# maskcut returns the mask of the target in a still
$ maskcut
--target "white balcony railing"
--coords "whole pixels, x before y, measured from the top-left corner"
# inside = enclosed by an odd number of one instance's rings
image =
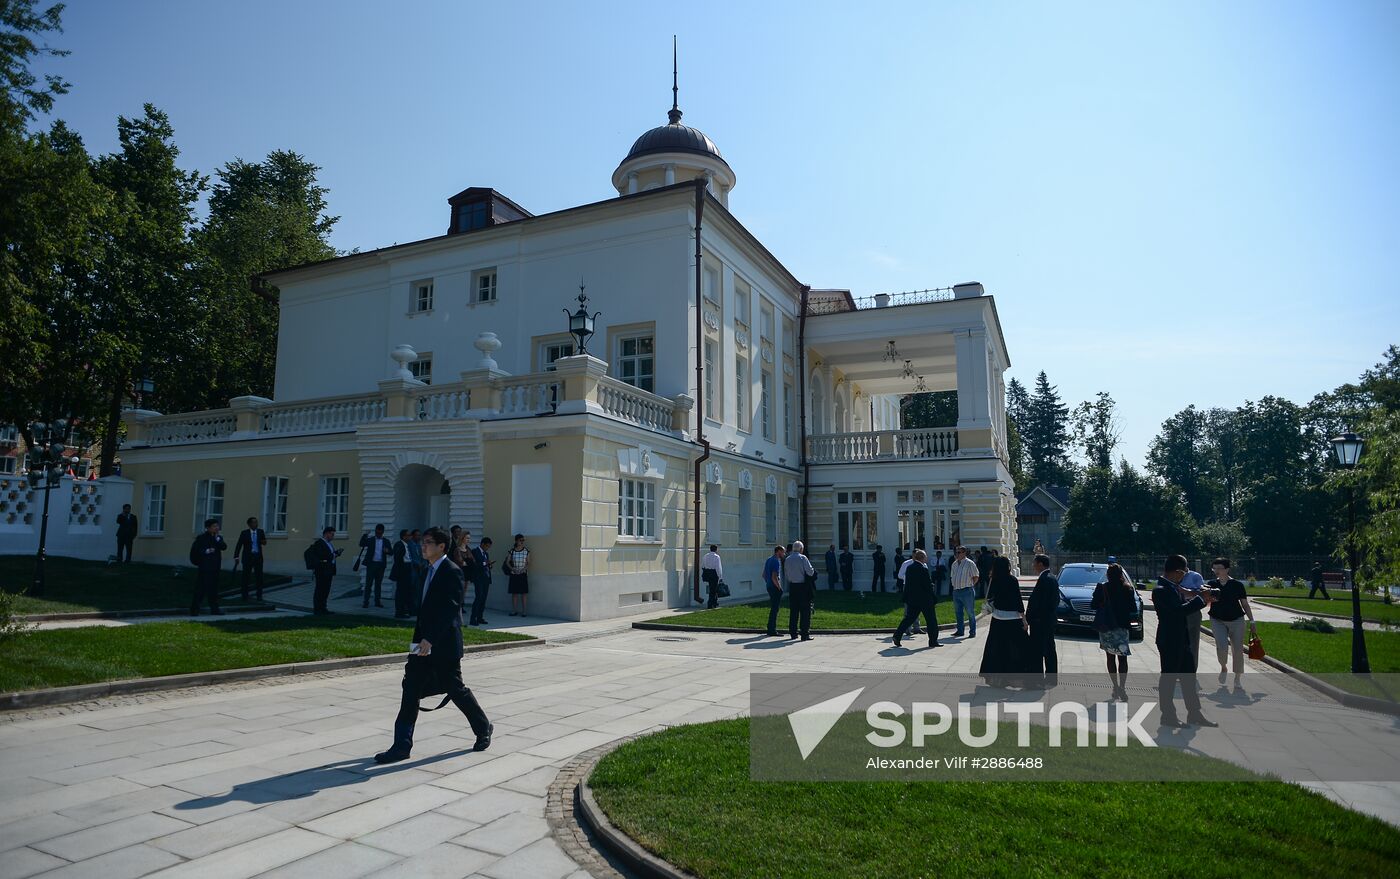
[[[906,430],[813,435],[808,438],[808,460],[813,464],[836,463],[858,463],[872,461],[894,461],[935,459],[956,457],[958,451],[957,430],[950,428]]]
[[[541,380],[541,374],[514,377],[503,380],[500,390],[501,396],[497,414],[502,417],[517,417],[552,413],[564,398],[564,382],[556,378]]]
[[[464,418],[471,407],[471,391],[463,386],[437,387],[416,397],[416,411],[418,420],[447,420]]]
[[[232,412],[225,410],[218,411],[157,417],[148,422],[147,442],[152,446],[173,445],[217,441],[226,439],[233,434],[236,428],[236,418]]]
[[[600,379],[598,387],[598,403],[605,413],[614,418],[632,423],[654,431],[667,432],[672,431],[674,402],[610,377],[606,376]]]
[[[268,406],[260,411],[259,434],[276,435],[329,433],[350,431],[361,424],[380,420],[385,415],[385,401],[378,394],[358,397],[317,402]]]

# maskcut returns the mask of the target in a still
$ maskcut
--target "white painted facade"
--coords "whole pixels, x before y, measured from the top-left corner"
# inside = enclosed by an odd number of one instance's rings
[[[327,484],[348,487],[345,539],[383,522],[391,528],[454,523],[495,536],[501,551],[519,525],[542,562],[530,577],[533,608],[559,617],[590,618],[624,613],[650,601],[677,607],[690,603],[696,555],[694,502],[701,498],[700,543],[721,542],[736,599],[760,595],[758,572],[773,543],[804,539],[818,557],[828,543],[852,542],[860,582],[877,541],[892,558],[898,522],[939,520],[945,538],[1009,550],[1015,547],[1014,497],[1005,458],[1003,371],[1010,365],[993,301],[977,283],[911,301],[861,301],[840,290],[808,290],[725,207],[735,178],[721,158],[664,152],[636,155],[636,147],[613,176],[617,198],[270,274],[282,301],[274,401],[240,397],[225,410],[169,416],[132,411],[122,457],[140,500],[153,484],[171,495],[181,527],[138,543],[138,556],[179,561],[191,536],[193,484],[216,477],[227,492],[228,529],[260,510],[255,484],[286,492],[285,547],[270,539],[269,565],[297,570],[301,541],[319,529]],[[913,391],[902,360],[909,359],[930,390],[959,390],[958,424],[933,430],[901,431],[899,396]],[[581,281],[599,318],[586,356],[573,356],[566,323]],[[695,264],[696,177],[705,177],[699,290]],[[692,476],[702,433],[711,451],[698,486]],[[943,499],[914,513],[912,497],[936,497]],[[506,603],[504,578],[499,578],[491,605]],[[883,358],[890,341],[900,350],[898,363]],[[859,517],[848,501],[859,488]]]

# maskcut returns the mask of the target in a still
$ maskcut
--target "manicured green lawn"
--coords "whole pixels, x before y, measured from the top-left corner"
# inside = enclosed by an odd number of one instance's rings
[[[42,597],[19,595],[14,611],[19,614],[116,611],[148,609],[189,608],[195,573],[192,567],[175,567],[137,563],[119,565],[62,557],[49,557],[46,561],[45,593]],[[12,593],[20,593],[31,588],[34,572],[34,556],[0,556],[0,589]],[[222,590],[238,589],[242,571],[236,574],[226,568],[223,572]],[[278,585],[289,581],[287,576],[267,574],[264,578],[265,586]]]
[[[1259,598],[1271,604],[1289,608],[1311,614],[1327,614],[1350,617],[1352,609],[1350,593],[1342,593],[1331,601],[1315,598],[1250,596]],[[1385,603],[1381,600],[1364,598],[1361,602],[1362,619],[1366,621],[1400,623],[1400,605]]]
[[[816,590],[811,625],[813,630],[864,628],[893,630],[902,618],[904,607],[897,593],[868,593]],[[760,603],[720,607],[713,610],[703,610],[652,620],[656,622],[704,627],[765,630],[770,609],[766,599]],[[943,596],[936,607],[940,624],[955,622],[952,600]],[[779,631],[786,631],[790,603],[785,594],[779,614]],[[982,601],[978,599],[975,607],[980,611]]]
[[[760,877],[940,877],[1033,876],[1192,877],[1392,875],[1400,858],[1400,829],[1347,810],[1300,787],[1280,782],[757,782],[750,779],[748,719],[676,727],[629,743],[602,760],[589,780],[596,799],[613,822],[652,852],[704,879]],[[1215,761],[1182,755],[1210,770]]]
[[[334,658],[407,652],[413,626],[371,617],[333,615],[326,617],[157,622],[117,627],[90,627],[34,631],[0,642],[0,691],[11,691]],[[521,635],[467,628],[462,632],[466,644],[521,640]]]
[[[1400,689],[1393,685],[1394,678],[1369,680],[1350,675],[1351,667],[1352,635],[1349,624],[1333,622],[1338,631],[1328,634],[1292,629],[1288,623],[1259,623],[1258,630],[1260,640],[1268,654],[1302,671],[1321,676],[1331,684],[1359,694],[1400,701]],[[1371,672],[1376,675],[1394,675],[1400,672],[1400,632],[1365,631],[1365,641]],[[1201,668],[1207,672],[1214,667],[1208,663]]]

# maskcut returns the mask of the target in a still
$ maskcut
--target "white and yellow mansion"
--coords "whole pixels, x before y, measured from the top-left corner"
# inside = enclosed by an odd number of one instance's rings
[[[699,543],[720,543],[734,600],[761,594],[760,569],[773,544],[804,539],[819,569],[827,545],[849,544],[866,585],[873,546],[986,545],[1016,555],[1015,496],[1006,463],[1003,374],[1010,364],[993,299],[976,282],[916,295],[855,299],[849,292],[803,285],[727,209],[735,174],[708,136],[685,125],[673,105],[669,123],[642,134],[611,176],[615,196],[590,204],[535,216],[491,188],[471,188],[452,196],[446,235],[269,273],[281,296],[274,400],[241,396],[221,410],[176,414],[129,410],[121,456],[140,520],[137,559],[181,563],[205,517],[221,518],[234,534],[253,515],[269,533],[268,569],[298,572],[303,548],[327,524],[346,540],[348,560],[360,535],[380,522],[390,529],[460,524],[504,550],[519,531],[532,549],[531,607],[540,614],[569,619],[598,618],[690,602],[697,551],[695,500],[700,499]],[[901,430],[899,401],[917,382],[931,390],[958,390],[958,423],[943,429]],[[584,355],[566,328],[582,278],[599,317]],[[491,603],[508,601],[501,583]]]

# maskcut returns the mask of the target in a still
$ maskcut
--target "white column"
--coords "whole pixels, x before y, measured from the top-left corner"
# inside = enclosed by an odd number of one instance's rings
[[[676,182],[675,175],[675,164],[664,164],[664,182],[667,186],[672,185]]]
[[[634,194],[639,191],[638,174],[635,170],[626,174],[627,184],[626,188],[627,194]]]
[[[985,328],[979,327],[954,331],[959,417],[957,427],[961,430],[991,429],[991,379],[988,364],[987,337]]]

